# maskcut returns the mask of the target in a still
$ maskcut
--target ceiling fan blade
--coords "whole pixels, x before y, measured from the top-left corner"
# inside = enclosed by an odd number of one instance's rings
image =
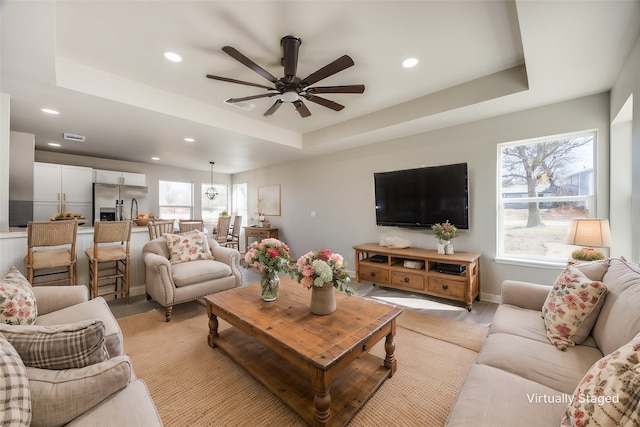
[[[341,71],[354,65],[353,61],[348,55],[344,55],[318,70],[307,77],[301,80],[301,87],[309,86],[317,82]]]
[[[328,99],[312,95],[306,95],[305,98],[310,101],[331,109],[335,111],[339,111],[345,108],[344,107],[344,106]]]
[[[207,74],[206,77],[212,79],[227,82],[245,85],[262,88],[269,90],[273,90],[275,88],[253,83],[224,77],[212,75]]]
[[[301,117],[306,118],[304,117],[308,117],[312,114],[308,108],[301,100],[298,100],[293,102],[294,105]]]
[[[307,88],[306,91],[308,93],[354,93],[359,94],[363,93],[365,89],[365,85],[346,85],[344,86],[331,86],[317,87]]]
[[[260,98],[271,97],[279,94],[279,92],[274,92],[272,93],[271,93],[256,95],[238,98],[230,98],[226,100],[226,102],[233,103],[241,102]]]
[[[274,104],[262,115],[267,116],[269,116],[275,113],[282,104],[284,102],[280,99],[279,99],[274,102]]]
[[[225,46],[221,49],[229,55],[241,63],[262,76],[273,83],[276,83],[277,79],[267,71],[252,61],[237,50],[230,46]]]
[[[283,51],[283,55],[282,64],[284,68],[285,79],[291,81],[296,76],[297,70],[299,48],[302,42],[300,38],[293,36],[286,36],[281,39],[281,44]]]

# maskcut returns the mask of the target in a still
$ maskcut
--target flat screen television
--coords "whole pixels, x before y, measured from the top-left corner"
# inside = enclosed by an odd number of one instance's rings
[[[377,226],[392,226],[412,228],[430,228],[434,224],[448,221],[460,229],[469,229],[468,176],[467,163],[454,164],[395,171],[374,173],[376,220]]]

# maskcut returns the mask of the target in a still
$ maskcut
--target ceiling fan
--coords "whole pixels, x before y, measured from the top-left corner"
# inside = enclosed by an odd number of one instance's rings
[[[271,82],[274,87],[224,77],[207,74],[207,78],[266,89],[268,93],[238,98],[230,98],[225,102],[236,103],[261,98],[279,96],[269,109],[265,111],[264,116],[269,116],[275,113],[284,102],[289,102],[293,104],[302,118],[312,115],[302,99],[310,101],[336,111],[342,110],[344,106],[328,99],[316,95],[319,94],[339,93],[346,94],[350,93],[361,94],[365,89],[365,85],[321,86],[311,86],[320,81],[354,65],[353,61],[348,55],[344,55],[302,79],[296,76],[297,71],[299,47],[303,41],[298,37],[287,35],[280,40],[283,51],[281,62],[284,68],[284,77],[278,79],[231,46],[225,46],[221,49],[233,58]]]

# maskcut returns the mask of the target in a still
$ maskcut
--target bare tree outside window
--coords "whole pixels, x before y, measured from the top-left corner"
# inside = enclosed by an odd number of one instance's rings
[[[165,219],[188,219],[192,217],[193,205],[193,184],[191,183],[164,181],[159,181],[159,217]]]
[[[566,259],[574,248],[564,243],[570,219],[593,216],[590,206],[594,206],[595,196],[594,163],[595,132],[585,133],[499,145],[499,207],[500,211],[498,229],[499,233],[498,254],[509,257]]]

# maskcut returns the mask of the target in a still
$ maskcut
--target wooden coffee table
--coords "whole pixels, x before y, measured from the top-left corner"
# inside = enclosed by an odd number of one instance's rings
[[[345,425],[385,380],[394,374],[397,364],[394,354],[395,348],[396,318],[403,312],[400,308],[354,296],[350,297],[336,291],[337,310],[330,315],[320,316],[309,313],[311,293],[292,279],[281,278],[279,297],[273,303],[261,300],[259,283],[229,290],[206,297],[209,326],[208,344],[213,348],[218,347],[241,365],[310,424],[318,426]],[[383,360],[367,352],[384,337],[386,358]],[[218,316],[235,327],[218,331]]]

